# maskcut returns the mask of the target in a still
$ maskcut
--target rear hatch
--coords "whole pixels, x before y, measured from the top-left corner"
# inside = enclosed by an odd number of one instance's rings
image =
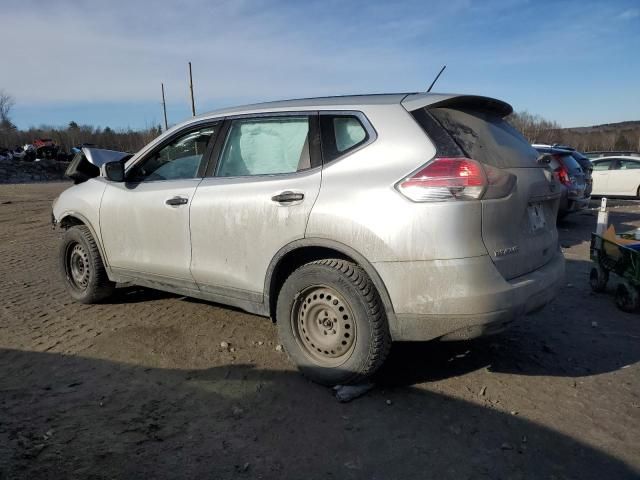
[[[586,176],[581,166],[571,153],[551,153],[552,159],[550,164],[554,170],[558,179],[567,189],[567,195],[569,199],[583,199],[587,195],[587,183]]]
[[[538,154],[517,130],[504,120],[505,108],[497,108],[485,99],[479,102],[472,97],[466,102],[459,99],[432,104],[411,113],[424,128],[424,118],[428,117],[430,122],[434,120],[446,132],[448,139],[444,139],[442,132],[426,131],[439,150],[440,143],[453,140],[459,149],[458,155],[507,172],[516,177],[515,185],[507,195],[500,198],[482,199],[482,239],[494,264],[504,278],[511,279],[531,272],[546,264],[557,252],[558,238],[556,223],[560,189],[550,169],[544,164],[537,163]]]
[[[586,187],[585,190],[585,196],[590,196],[592,189],[592,173],[593,167],[590,160],[582,154],[576,151],[572,152],[573,158],[577,161],[581,168],[584,174]]]

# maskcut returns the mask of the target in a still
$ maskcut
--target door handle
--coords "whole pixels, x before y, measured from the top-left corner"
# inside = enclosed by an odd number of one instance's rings
[[[188,198],[176,196],[166,200],[165,204],[172,206],[176,206],[185,205],[189,202]]]
[[[272,197],[271,200],[275,202],[282,203],[289,203],[297,201],[300,201],[304,199],[304,194],[297,192],[285,191],[281,193]]]

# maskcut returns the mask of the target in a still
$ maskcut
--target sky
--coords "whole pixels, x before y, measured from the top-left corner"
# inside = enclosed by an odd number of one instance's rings
[[[161,82],[165,85],[169,124],[177,124],[190,116],[187,62],[192,61],[197,113],[240,104],[289,98],[346,94],[425,91],[443,64],[448,66],[433,91],[475,94],[496,97],[511,103],[517,111],[525,110],[570,127],[640,119],[640,0],[579,1],[511,0],[381,0],[306,0],[302,1],[256,0],[108,0],[0,0],[2,46],[0,50],[0,88],[15,98],[11,119],[20,129],[43,124],[61,126],[74,122],[118,129],[143,128],[162,123]]]

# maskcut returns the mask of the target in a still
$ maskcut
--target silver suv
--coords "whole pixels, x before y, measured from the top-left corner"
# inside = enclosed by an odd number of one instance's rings
[[[542,307],[553,298],[565,271],[555,225],[560,189],[547,165],[537,163],[537,152],[503,118],[513,110],[503,101],[477,96],[417,93],[321,98],[268,103],[218,111],[192,119],[169,130],[132,157],[121,153],[88,149],[68,172],[77,182],[54,202],[53,222],[65,230],[59,253],[60,265],[70,296],[83,303],[104,301],[119,283],[135,284],[234,306],[255,314],[270,317],[277,323],[281,343],[297,367],[313,380],[328,385],[360,382],[374,373],[384,361],[392,340],[464,339],[498,331],[515,318]]]

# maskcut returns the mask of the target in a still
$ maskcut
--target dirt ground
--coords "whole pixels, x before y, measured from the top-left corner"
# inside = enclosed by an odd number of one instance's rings
[[[561,241],[567,260],[567,279],[555,302],[540,312],[522,319],[504,334],[469,342],[396,344],[373,392],[348,404],[338,403],[329,389],[308,382],[293,370],[283,353],[276,352],[277,338],[271,321],[225,307],[144,289],[122,288],[109,304],[89,306],[74,304],[64,292],[56,268],[58,234],[49,227],[51,201],[68,184],[0,185],[0,479],[113,478],[255,478],[396,479],[429,478],[476,479],[562,478],[597,479],[640,478],[640,314],[625,314],[615,308],[612,293],[592,294],[588,285],[588,239],[596,221],[593,210],[575,215],[560,224]],[[619,202],[611,210],[610,219],[620,230],[640,226],[640,202]]]

